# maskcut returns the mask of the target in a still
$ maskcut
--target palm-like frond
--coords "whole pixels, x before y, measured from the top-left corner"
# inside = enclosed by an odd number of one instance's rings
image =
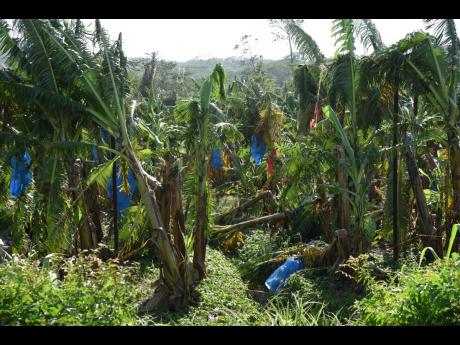
[[[299,25],[294,22],[290,22],[287,26],[287,31],[291,36],[295,45],[298,49],[300,54],[313,62],[318,63],[323,62],[325,58],[318,45],[312,37],[302,29]]]
[[[384,118],[388,117],[392,114],[389,110],[392,103],[392,88],[386,88],[372,87],[365,90],[361,90],[358,105],[358,110],[357,115],[359,128],[366,130],[372,125],[375,129],[380,125]]]
[[[359,60],[359,70],[360,74],[359,85],[360,94],[359,98],[358,117],[361,128],[366,128],[369,123],[379,124],[385,115],[390,115],[389,110],[393,101],[395,75],[399,76],[400,88],[408,90],[414,95],[428,95],[434,99],[438,109],[435,111],[440,111],[440,104],[446,104],[445,92],[438,86],[445,84],[443,77],[445,73],[445,66],[442,59],[438,58],[439,50],[431,50],[428,36],[421,32],[415,32],[408,35],[390,47],[376,51],[369,56],[364,57]],[[413,65],[419,72],[414,72]]]
[[[332,35],[336,39],[335,43],[338,47],[338,54],[349,54],[353,55],[355,50],[354,34],[355,32],[354,21],[351,19],[334,19],[332,27]]]
[[[4,145],[8,144],[8,145],[12,150],[16,150],[22,149],[21,150],[25,147],[35,147],[33,146],[40,147],[43,142],[36,138],[31,137],[30,135],[19,133],[10,133],[1,131],[0,134],[0,145]]]
[[[355,25],[356,35],[360,38],[361,42],[367,50],[370,47],[372,47],[374,51],[378,51],[386,47],[385,46],[382,40],[379,32],[374,23],[369,19],[355,19]]]
[[[13,38],[11,34],[11,30],[6,20],[1,18],[0,23],[0,55],[5,58],[7,63],[10,68],[28,70],[30,66],[27,61],[26,57],[24,53],[19,47],[19,43],[17,38]]]
[[[35,225],[32,230],[36,235],[44,239],[44,244],[50,252],[65,252],[71,244],[72,231],[76,228],[77,224],[70,224],[71,220],[70,213],[75,209],[69,208],[68,196],[64,191],[68,188],[67,175],[64,165],[58,153],[51,154],[50,160],[42,161],[32,161],[35,188],[33,204],[37,212],[34,212],[32,221]]]
[[[452,114],[451,107],[455,110],[457,109],[455,102],[449,95],[449,91],[447,67],[444,51],[438,47],[434,47],[429,36],[420,34],[421,42],[412,51],[408,57],[407,62],[415,76],[420,80],[428,91],[427,96],[430,100],[430,102],[437,112],[443,114]]]
[[[446,48],[448,52],[449,72],[450,72],[448,77],[449,95],[451,101],[449,105],[449,113],[452,113],[454,119],[456,118],[458,110],[457,104],[458,83],[460,70],[460,48],[459,37],[458,37],[455,24],[454,19],[439,19],[435,20],[426,20],[427,24],[427,29],[434,28],[435,34],[440,45]]]
[[[310,103],[313,103],[313,98],[315,98],[317,93],[318,84],[313,75],[312,71],[313,67],[309,67],[305,65],[300,65],[295,69],[294,74],[294,82],[297,95],[303,95],[304,99],[310,98]]]
[[[38,85],[51,90],[58,92],[58,86],[56,78],[55,65],[60,62],[52,58],[57,56],[53,50],[54,46],[47,36],[44,33],[44,27],[46,27],[46,22],[39,20],[15,20],[15,27],[21,35],[21,39],[20,44],[23,50],[25,50],[31,67],[31,71],[37,84]]]
[[[26,231],[31,224],[31,217],[33,210],[33,200],[30,194],[27,193],[21,197],[21,200],[16,203],[13,218],[13,223],[11,227],[11,231],[13,246],[13,252],[15,253],[22,254],[27,250],[26,245],[28,244]]]
[[[101,32],[100,43],[103,47],[102,56],[103,60],[101,62],[105,65],[107,72],[103,74],[102,81],[97,70],[98,65],[86,50],[87,49],[66,31],[54,32],[48,27],[45,31],[63,56],[67,64],[71,65],[79,71],[79,75],[84,84],[80,86],[85,88],[86,97],[89,105],[86,110],[96,123],[117,137],[119,126],[118,118],[123,112],[119,97],[120,93],[120,89],[113,74],[114,58],[113,54],[109,51],[107,35]],[[82,56],[90,58],[90,61],[82,61]],[[109,95],[103,90],[108,90],[112,91]],[[110,95],[110,98],[105,97]]]
[[[102,188],[106,188],[108,182],[111,177],[113,164],[117,159],[117,157],[115,157],[115,158],[109,161],[103,163],[96,167],[92,169],[86,181],[86,185],[88,186],[92,184],[92,183],[96,183],[102,187]]]
[[[120,240],[123,244],[120,253],[121,256],[125,255],[139,248],[145,244],[149,239],[151,232],[149,225],[149,221],[144,209],[141,204],[137,206],[131,206],[124,214],[123,226],[120,232]]]
[[[453,19],[425,19],[424,21],[426,24],[426,29],[429,30],[433,29],[434,33],[439,45],[441,45],[446,47],[450,47],[458,43],[458,38],[456,30],[455,23]]]
[[[85,109],[82,104],[60,93],[41,86],[31,84],[26,81],[19,81],[15,80],[4,71],[0,71],[0,88],[8,90],[10,97],[14,97],[15,100],[21,104],[29,105],[29,109],[34,105],[38,105],[47,111],[47,114],[53,114],[66,112],[68,116],[75,115],[82,117],[85,115]]]

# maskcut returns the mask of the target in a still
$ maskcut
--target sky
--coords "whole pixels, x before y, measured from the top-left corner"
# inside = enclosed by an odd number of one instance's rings
[[[269,25],[268,20],[262,19],[101,19],[102,26],[107,29],[112,39],[116,39],[122,31],[125,54],[129,57],[144,57],[155,51],[159,53],[160,58],[176,61],[184,61],[196,58],[223,58],[233,56],[241,56],[241,51],[233,49],[243,35],[251,35],[250,41],[252,53],[261,55],[266,59],[281,59],[289,54],[289,47],[286,41],[273,42],[272,29]],[[373,19],[375,24],[381,35],[383,42],[387,45],[393,44],[410,32],[424,29],[424,22],[420,19]],[[312,36],[326,57],[332,57],[335,51],[334,40],[331,36],[332,19],[305,19],[303,26],[304,30]],[[357,54],[365,53],[364,48],[358,44]],[[455,19],[456,23],[460,29],[460,20]],[[84,20],[88,23],[92,20]]]

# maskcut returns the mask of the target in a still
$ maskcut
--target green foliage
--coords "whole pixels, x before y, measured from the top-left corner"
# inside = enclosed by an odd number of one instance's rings
[[[454,224],[452,228],[451,234],[446,254],[446,258],[450,258],[452,252],[452,248],[458,232],[459,224]]]
[[[368,249],[371,245],[375,237],[377,229],[376,222],[372,219],[373,218],[369,216],[364,219],[363,244],[364,249]]]
[[[125,190],[128,170],[135,172],[142,201],[125,210],[120,220],[120,256],[148,245],[159,216],[143,174],[159,174],[167,157],[177,159],[186,217],[184,235],[188,252],[205,242],[194,242],[193,232],[201,234],[212,230],[215,199],[222,210],[230,193],[240,204],[262,190],[270,188],[276,205],[260,203],[240,213],[243,219],[276,211],[294,210],[284,229],[269,233],[269,226],[237,234],[245,239],[232,254],[234,266],[215,250],[209,250],[208,265],[209,274],[197,287],[194,303],[187,314],[164,314],[160,324],[263,324],[284,325],[341,324],[355,295],[350,287],[371,293],[357,308],[366,324],[456,324],[458,293],[451,281],[459,280],[454,268],[459,254],[452,254],[457,226],[448,242],[447,258],[425,267],[407,269],[380,286],[375,277],[383,263],[353,257],[341,269],[351,281],[350,286],[321,269],[307,269],[295,274],[280,294],[268,295],[269,303],[259,308],[246,296],[247,288],[238,273],[252,285],[262,284],[284,257],[297,254],[304,241],[323,236],[326,223],[329,239],[339,195],[346,195],[351,207],[349,234],[354,238],[353,252],[375,251],[375,235],[384,240],[390,239],[392,216],[398,217],[405,249],[410,248],[415,215],[405,159],[400,160],[398,175],[398,215],[392,214],[392,186],[389,154],[406,147],[407,141],[390,148],[387,143],[394,128],[390,122],[395,76],[399,76],[400,115],[397,120],[402,134],[411,133],[420,173],[438,186],[436,191],[426,191],[429,213],[436,213],[435,225],[442,234],[452,203],[452,175],[456,165],[455,150],[458,123],[458,37],[453,19],[429,20],[427,30],[434,29],[434,37],[420,31],[409,35],[386,49],[374,24],[368,19],[334,19],[332,29],[338,49],[335,58],[327,61],[310,35],[301,28],[302,20],[271,20],[297,49],[297,55],[291,50],[291,61],[270,62],[252,53],[247,34],[239,45],[250,58],[219,60],[173,63],[158,59],[155,52],[145,66],[144,77],[136,76],[135,63],[124,56],[121,35],[113,42],[98,20],[91,32],[78,20],[17,19],[12,21],[0,20],[0,54],[3,58],[0,73],[0,236],[13,239],[12,253],[41,257],[51,252],[73,254],[78,247],[80,232],[102,222],[97,235],[106,244],[112,245],[108,222],[109,204],[102,195],[87,201],[106,188],[115,160],[120,168]],[[0,324],[155,324],[158,320],[136,317],[136,304],[153,291],[144,284],[159,275],[153,267],[146,280],[136,268],[100,262],[90,255],[50,263],[17,258],[0,269]],[[8,194],[10,156],[26,148],[32,159],[33,182],[25,194],[14,200]],[[168,288],[181,290],[183,281],[170,238],[159,236],[156,245]],[[254,131],[263,135],[268,153],[260,166],[255,166],[248,149]],[[210,152],[218,146],[225,152],[225,168],[217,173],[209,167]],[[120,151],[110,149],[98,139],[101,127],[118,140]],[[375,51],[366,57],[355,56],[355,40]],[[90,153],[95,144],[98,150],[114,154],[95,162]],[[276,149],[277,157],[274,175],[267,172],[269,154]],[[316,125],[307,131],[314,104],[321,106]],[[217,188],[207,180],[210,172],[218,183]],[[307,60],[294,69],[298,55]],[[446,158],[436,150],[447,145]],[[383,222],[372,219],[383,210]],[[454,311],[448,315],[444,306],[450,304]],[[168,192],[166,183],[161,192]]]
[[[355,24],[352,19],[334,19],[332,27],[332,35],[336,40],[336,44],[338,44],[338,48],[337,53],[343,54],[345,55],[349,54],[353,55],[355,50],[355,42],[354,38]]]
[[[138,323],[137,308],[139,300],[146,297],[139,287],[132,289],[133,284],[145,284],[144,288],[148,291],[148,285],[151,280],[142,281],[143,277],[136,266],[121,266],[114,262],[103,262],[91,255],[90,256],[67,259],[62,263],[49,256],[42,262],[26,259],[17,258],[6,265],[0,265],[0,284],[2,292],[0,299],[0,324],[5,325],[132,325]]]
[[[136,205],[128,208],[123,214],[121,221],[121,226],[119,232],[119,240],[121,244],[121,248],[120,252],[123,256],[145,244],[151,238],[151,228],[149,225],[148,219],[146,215],[145,210],[141,205]]]
[[[113,167],[114,162],[117,161],[118,157],[113,158],[113,159],[103,163],[96,167],[92,169],[86,181],[87,186],[91,185],[92,183],[96,183],[103,188],[105,188],[112,175]]]
[[[273,296],[272,299],[277,300],[284,303],[288,302],[295,303],[296,297],[301,297],[304,301],[308,301],[312,304],[317,306],[316,311],[322,309],[327,321],[327,316],[333,316],[336,320],[329,319],[329,321],[336,321],[340,320],[341,323],[346,323],[348,317],[353,313],[353,304],[360,296],[347,281],[336,275],[331,275],[325,274],[327,270],[323,268],[306,268],[292,275],[281,292]]]
[[[267,268],[265,264],[277,256],[283,253],[283,249],[288,248],[288,240],[280,236],[273,236],[266,230],[254,230],[247,236],[245,236],[244,242],[242,247],[238,249],[234,259],[243,278],[259,282],[265,281],[271,273]]]
[[[361,41],[365,48],[368,48],[372,46],[373,50],[377,51],[381,49],[385,46],[377,29],[375,25],[371,20],[367,19],[357,19],[356,30],[357,35],[361,38]]]
[[[337,315],[326,311],[324,305],[320,303],[305,299],[296,294],[293,297],[293,302],[289,301],[286,303],[275,298],[270,301],[268,306],[265,311],[269,320],[267,325],[274,326],[337,326],[341,325],[341,322]]]
[[[453,258],[455,259],[459,257],[459,253],[452,252],[453,245],[457,235],[459,224],[454,224],[452,227],[450,238],[449,238],[447,250],[444,258],[448,260],[452,257]],[[437,260],[440,260],[440,258],[432,247],[426,247],[421,251],[420,256],[419,266],[421,266],[423,261],[425,258],[425,253],[429,250]]]
[[[460,284],[460,261],[448,260],[438,261],[421,269],[415,268],[405,270],[397,275],[397,281],[375,283],[371,287],[370,295],[356,303],[357,311],[357,323],[367,325],[460,325]]]

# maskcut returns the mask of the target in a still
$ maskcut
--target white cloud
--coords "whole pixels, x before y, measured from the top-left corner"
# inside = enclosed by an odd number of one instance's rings
[[[289,51],[287,43],[283,42],[273,42],[272,30],[265,19],[124,19],[102,19],[101,23],[109,32],[113,40],[117,37],[119,32],[122,32],[125,52],[129,57],[140,57],[153,51],[158,51],[161,57],[170,60],[183,61],[199,57],[215,57],[222,58],[240,54],[233,49],[243,35],[250,34],[254,38],[258,38],[258,42],[252,48],[255,54],[262,54],[265,58],[278,59],[288,55]],[[374,21],[381,34],[383,42],[389,46],[404,37],[407,33],[425,28],[421,19],[375,19]],[[331,56],[335,53],[334,40],[331,36],[331,19],[306,19],[303,26],[306,32],[310,34],[317,42],[320,48],[326,56]],[[358,44],[357,54],[364,54],[364,49]],[[89,19],[84,22],[91,22]],[[459,26],[460,21],[456,20]]]

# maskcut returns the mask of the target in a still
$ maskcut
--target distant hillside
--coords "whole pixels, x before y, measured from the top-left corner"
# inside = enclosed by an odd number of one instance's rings
[[[225,70],[229,79],[233,79],[235,76],[239,76],[244,68],[244,60],[233,58],[220,59],[216,58],[211,58],[209,59],[197,59],[191,60],[184,62],[177,62],[177,66],[184,68],[186,72],[190,73],[190,76],[198,79],[205,78],[209,75],[216,64],[221,63]]]
[[[232,57],[228,58],[222,59],[217,58],[203,59],[196,59],[183,62],[177,62],[169,61],[176,64],[176,68],[183,68],[189,76],[197,80],[203,79],[209,76],[209,75],[216,64],[221,63],[226,71],[228,79],[232,80],[236,77],[240,77],[247,65],[248,60],[239,58]],[[273,79],[280,85],[282,85],[292,77],[292,71],[289,60],[263,60],[264,68],[269,78]],[[143,64],[148,60],[145,58],[134,58],[129,60],[130,64],[130,70],[136,77],[140,79],[143,73]],[[6,67],[4,60],[0,55],[0,68]]]
[[[221,59],[217,58],[203,59],[196,59],[183,62],[174,62],[178,68],[183,68],[188,75],[197,80],[207,78],[216,64],[221,63],[226,71],[228,79],[231,80],[235,77],[240,77],[249,61],[241,58],[230,57],[230,58]],[[264,60],[264,68],[269,78],[273,79],[280,85],[282,85],[292,77],[292,71],[289,60]],[[147,59],[145,58],[134,58],[129,61],[133,63],[137,66],[134,70],[133,68],[133,73],[142,75],[143,70],[142,65]]]

